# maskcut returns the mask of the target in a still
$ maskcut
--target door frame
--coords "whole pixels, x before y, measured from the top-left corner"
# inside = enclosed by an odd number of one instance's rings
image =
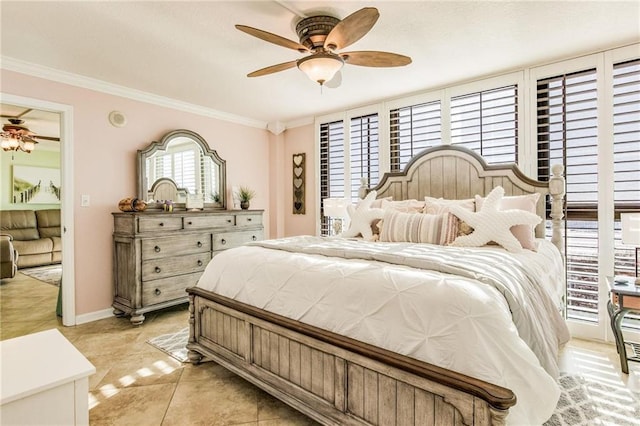
[[[52,112],[60,114],[60,156],[61,178],[61,226],[63,280],[62,291],[62,322],[64,326],[72,326],[76,324],[75,303],[75,271],[74,248],[74,209],[73,134],[73,107],[69,105],[51,102],[43,100],[8,94],[0,92],[0,102],[8,104]]]

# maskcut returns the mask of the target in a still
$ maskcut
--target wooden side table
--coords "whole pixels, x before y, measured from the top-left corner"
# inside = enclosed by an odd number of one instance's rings
[[[620,357],[621,369],[623,373],[628,374],[628,360],[640,362],[640,343],[632,342],[625,342],[621,329],[621,323],[626,313],[633,312],[640,314],[640,287],[634,284],[635,277],[625,277],[618,276],[614,277],[606,277],[610,292],[610,298],[607,304],[607,308],[611,322],[611,325],[615,338],[617,350]],[[630,345],[633,351],[633,355],[628,357],[627,354],[626,345]]]

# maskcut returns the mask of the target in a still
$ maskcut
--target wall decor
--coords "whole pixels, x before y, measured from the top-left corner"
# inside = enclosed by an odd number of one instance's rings
[[[306,153],[293,154],[293,214],[305,214],[305,163]]]
[[[11,202],[15,204],[60,204],[61,196],[61,174],[59,168],[50,168],[29,166],[13,165],[12,196]]]

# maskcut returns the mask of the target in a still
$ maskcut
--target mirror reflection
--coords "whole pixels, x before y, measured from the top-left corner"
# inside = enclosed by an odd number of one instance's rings
[[[220,158],[215,151],[210,149],[205,140],[196,133],[186,130],[177,130],[165,135],[160,142],[154,142],[144,150],[138,151],[139,173],[139,197],[144,199],[151,203],[157,203],[170,200],[178,204],[188,204],[188,200],[197,205],[197,201],[203,201],[204,207],[225,208],[225,161]]]

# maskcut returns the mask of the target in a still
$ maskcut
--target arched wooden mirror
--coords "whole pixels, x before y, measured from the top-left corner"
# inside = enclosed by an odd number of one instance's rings
[[[146,200],[152,206],[160,201],[171,199],[176,207],[184,207],[188,197],[202,197],[204,201],[204,207],[208,209],[226,209],[226,161],[220,158],[215,150],[210,149],[206,141],[197,133],[187,130],[176,130],[167,134],[159,141],[152,142],[149,146],[142,150],[138,150],[138,198]]]

